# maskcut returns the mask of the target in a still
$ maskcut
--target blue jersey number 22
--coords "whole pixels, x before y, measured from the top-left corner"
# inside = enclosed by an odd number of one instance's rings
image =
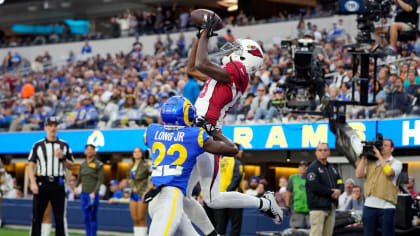
[[[152,176],[171,176],[173,175],[178,176],[182,174],[183,169],[182,164],[186,161],[187,157],[187,150],[183,145],[179,144],[172,144],[167,151],[165,145],[160,142],[155,142],[152,147],[152,153],[156,155],[156,151],[160,151],[153,163],[153,169]],[[177,151],[179,155],[177,159],[168,165],[159,165],[167,155],[174,156]]]

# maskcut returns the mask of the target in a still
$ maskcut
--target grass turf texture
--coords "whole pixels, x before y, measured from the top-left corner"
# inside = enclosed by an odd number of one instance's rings
[[[0,235],[3,236],[28,236],[29,232],[28,230],[24,230],[6,229],[0,229]],[[79,234],[69,233],[69,236],[80,236],[84,234]],[[55,234],[51,233],[50,236],[52,236]]]

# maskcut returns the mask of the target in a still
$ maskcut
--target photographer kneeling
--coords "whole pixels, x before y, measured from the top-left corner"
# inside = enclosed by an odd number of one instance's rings
[[[356,170],[356,178],[366,178],[364,186],[365,198],[365,202],[363,210],[363,215],[364,235],[368,236],[375,235],[378,221],[379,222],[383,236],[390,235],[395,235],[395,211],[397,203],[398,186],[397,181],[402,169],[402,163],[393,157],[392,153],[394,149],[394,144],[392,140],[385,138],[383,141],[381,152],[374,145],[373,147],[374,155],[369,155],[363,154],[362,158],[358,162]]]
[[[393,0],[397,5],[397,13],[395,17],[394,23],[391,24],[390,29],[390,41],[389,48],[396,52],[396,46],[398,37],[398,33],[402,31],[410,31],[415,30],[418,22],[418,18],[417,9],[418,5],[417,0]]]

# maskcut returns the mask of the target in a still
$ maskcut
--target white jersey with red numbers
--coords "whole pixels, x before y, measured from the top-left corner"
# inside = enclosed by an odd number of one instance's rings
[[[238,61],[234,61],[222,66],[227,70],[231,80],[230,83],[221,82],[211,78],[207,80],[205,86],[201,92],[200,95],[195,104],[198,116],[204,116],[214,125],[218,128],[221,128],[222,122],[224,118],[238,101],[247,89],[249,78],[244,65]]]

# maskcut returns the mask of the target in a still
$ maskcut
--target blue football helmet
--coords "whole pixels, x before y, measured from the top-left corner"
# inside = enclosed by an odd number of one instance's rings
[[[166,101],[163,105],[161,111],[161,117],[164,124],[167,125],[185,126],[189,127],[194,125],[196,116],[196,109],[189,100],[184,97],[180,96],[173,96]]]

